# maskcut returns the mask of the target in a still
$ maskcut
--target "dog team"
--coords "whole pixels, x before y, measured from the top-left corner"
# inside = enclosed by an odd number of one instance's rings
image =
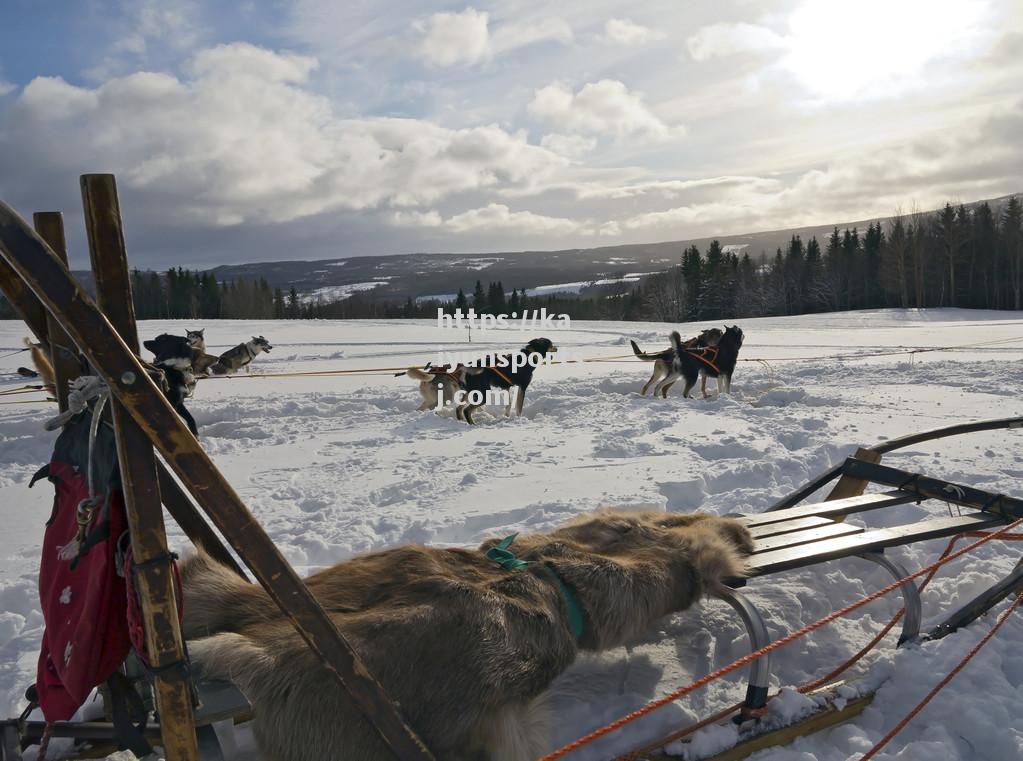
[[[516,407],[516,415],[521,415],[526,391],[531,382],[536,367],[558,349],[548,338],[535,338],[515,353],[497,355],[489,365],[478,362],[437,367],[410,368],[397,376],[404,375],[418,381],[422,401],[417,411],[454,407],[457,419],[474,424],[473,414],[481,407],[498,399],[504,399],[506,417],[510,416],[512,405]],[[719,392],[730,393],[731,382],[744,336],[741,328],[733,325],[724,329],[711,328],[684,342],[677,330],[670,333],[671,347],[655,353],[644,353],[634,341],[630,341],[636,358],[654,363],[653,376],[642,386],[642,396],[654,385],[654,395],[666,398],[669,388],[681,378],[685,381],[683,396],[688,399],[697,381],[702,379],[701,392],[706,399],[707,377],[716,378]],[[498,390],[496,397],[490,395],[493,388]]]
[[[350,558],[306,578],[306,585],[437,758],[458,761],[530,761],[551,750],[550,686],[585,651],[598,652],[629,644],[665,615],[685,610],[745,574],[754,539],[739,521],[710,515],[602,510],[579,516],[550,532],[488,539],[477,550],[407,545]],[[253,730],[263,758],[272,761],[346,758],[381,761],[393,756],[346,690],[323,675],[323,665],[266,592],[200,551],[182,563],[183,635],[188,641],[190,660],[206,678],[233,681],[251,704]],[[411,368],[400,374],[419,380],[424,410],[449,401],[459,419],[470,423],[492,389],[509,393],[505,414],[519,414],[536,367],[557,350],[550,339],[536,337],[518,351],[442,370]],[[700,378],[717,377],[719,391],[728,392],[744,335],[737,326],[707,330],[685,342],[675,330],[669,349],[646,354],[632,341],[634,355],[655,365],[641,392],[664,396],[681,377],[686,398]],[[164,334],[143,343],[164,375],[166,396],[195,434],[197,425],[182,403],[193,392],[197,376],[233,374],[273,347],[261,335],[216,357],[207,353],[202,329],[179,336]],[[50,366],[43,352],[32,351],[40,369]]]

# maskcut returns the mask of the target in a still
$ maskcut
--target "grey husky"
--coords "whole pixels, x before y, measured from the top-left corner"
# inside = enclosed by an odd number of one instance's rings
[[[209,374],[218,375],[233,374],[249,364],[262,352],[269,353],[272,347],[263,336],[258,336],[227,351],[220,355],[217,362],[211,365],[208,370]]]

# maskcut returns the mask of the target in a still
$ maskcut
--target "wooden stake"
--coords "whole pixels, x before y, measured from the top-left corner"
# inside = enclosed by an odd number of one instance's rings
[[[199,757],[184,645],[180,630],[172,567],[167,544],[153,447],[146,435],[117,400],[111,399],[111,405],[121,478],[134,559],[138,568],[135,580],[144,619],[147,653],[155,672],[155,691],[161,726],[162,744],[168,761],[198,761]],[[138,341],[120,213],[113,175],[85,175],[80,179],[91,261],[99,305],[130,350],[137,355]]]
[[[80,376],[80,367],[77,350],[66,333],[48,312],[46,316],[51,364],[54,370],[56,395],[61,413],[68,409],[68,382]],[[68,262],[66,242],[62,214],[58,212],[38,212],[33,215],[33,222],[36,230],[67,268]]]
[[[168,511],[192,542],[223,564],[247,579],[242,569],[221,540],[162,462],[157,461],[161,498]],[[66,378],[76,377],[79,373],[77,349],[58,322],[51,316],[33,292],[28,289],[17,274],[4,259],[0,257],[0,274],[7,272],[9,280],[0,279],[0,285],[6,295],[8,282],[14,284],[21,293],[16,309],[38,341],[45,341],[51,327],[55,325],[62,337],[51,342],[51,351],[57,355],[56,343],[62,343],[70,347],[74,353],[74,375],[68,366]],[[33,215],[36,229],[47,244],[59,241],[62,246],[64,240],[62,215],[58,212],[43,212]],[[67,387],[62,381],[61,360],[54,357],[58,388]],[[56,250],[52,251],[67,268],[66,253]],[[36,325],[31,315],[44,315],[44,319]],[[65,409],[66,393],[61,399],[61,412]],[[70,356],[61,354],[62,358]]]
[[[829,501],[862,495],[868,483],[868,480],[857,478],[843,474],[824,501]],[[876,464],[882,459],[882,455],[875,451],[859,447],[853,456],[857,459]]]
[[[7,206],[0,202],[0,253],[71,335],[121,403],[150,438],[175,473],[316,654],[324,661],[327,672],[348,690],[357,705],[398,758],[425,761],[433,758],[414,732],[404,723],[397,709],[334,624],[282,556],[143,369],[139,361],[86,294],[79,289],[55,257],[40,257],[39,252],[46,244]]]

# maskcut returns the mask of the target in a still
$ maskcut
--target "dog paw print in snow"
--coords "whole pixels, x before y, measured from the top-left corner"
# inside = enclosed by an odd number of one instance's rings
[[[67,585],[62,591],[59,599],[60,603],[65,605],[70,604],[71,600],[71,587]]]

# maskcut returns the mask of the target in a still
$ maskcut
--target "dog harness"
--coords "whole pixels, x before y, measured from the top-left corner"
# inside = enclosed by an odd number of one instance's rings
[[[488,369],[490,369],[511,386],[516,385],[506,374],[496,367],[492,367]]]
[[[444,376],[448,378],[457,385],[462,386],[462,382],[456,374],[458,370],[463,366],[459,364],[454,366],[449,365],[447,370],[438,370],[434,368],[428,368],[428,371],[435,376]]]
[[[692,348],[685,348],[686,352],[695,358],[705,363],[716,372],[720,374],[720,369],[715,365],[719,352],[719,347],[714,347]],[[710,357],[706,356],[709,352]]]
[[[575,596],[554,569],[545,563],[539,566],[548,573],[554,582],[566,605],[570,631],[577,642],[582,635],[584,626],[584,619],[582,611]],[[509,548],[518,534],[516,533],[507,537],[486,552],[486,557],[495,562],[506,570],[515,571],[538,564],[534,561],[526,561],[517,557]]]

